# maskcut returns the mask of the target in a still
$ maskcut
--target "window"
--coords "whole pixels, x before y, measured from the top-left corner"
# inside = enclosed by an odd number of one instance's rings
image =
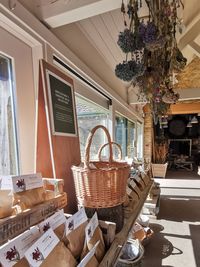
[[[126,156],[130,158],[133,158],[135,155],[134,145],[135,137],[135,123],[120,115],[117,115],[115,121],[115,138],[116,142],[120,144],[122,149],[122,157],[125,158]]]
[[[1,54],[0,55],[0,174],[3,175],[18,174],[18,168],[17,145],[16,134],[15,115],[14,111],[13,92],[13,87],[12,68],[12,64],[10,59]]]
[[[109,115],[109,111],[97,105],[90,101],[86,100],[86,99],[76,95],[76,107],[77,111],[78,127],[80,144],[81,156],[82,160],[84,159],[84,155],[86,142],[88,135],[91,129],[98,125],[102,125],[106,127],[107,128],[108,127]],[[102,130],[98,130],[95,134],[93,139],[92,142],[90,153],[90,157],[94,159],[97,159],[97,153],[100,147],[105,143],[107,143],[107,138],[103,132]],[[102,156],[106,156],[107,151],[106,153],[103,149]]]
[[[142,159],[143,157],[143,125],[139,122],[137,122],[137,157],[138,159]]]

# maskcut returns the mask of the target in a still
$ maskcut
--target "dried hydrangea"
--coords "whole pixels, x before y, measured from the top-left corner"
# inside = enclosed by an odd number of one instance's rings
[[[138,76],[142,75],[143,71],[144,73],[143,65],[140,63],[136,63],[136,61],[132,60],[125,62],[117,64],[115,70],[115,75],[122,80],[125,81],[129,82]]]
[[[144,44],[141,36],[135,31],[134,34],[131,30],[127,29],[126,29],[122,32],[120,32],[117,43],[124,53],[134,52],[136,50],[142,50],[140,49],[144,48]]]

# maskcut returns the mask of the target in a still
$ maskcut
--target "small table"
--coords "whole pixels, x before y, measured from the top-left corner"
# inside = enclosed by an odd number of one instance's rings
[[[174,161],[174,163],[175,167],[187,170],[188,171],[193,171],[193,161]]]

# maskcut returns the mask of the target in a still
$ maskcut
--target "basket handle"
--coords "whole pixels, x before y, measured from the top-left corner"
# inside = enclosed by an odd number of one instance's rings
[[[116,145],[117,149],[118,148],[120,156],[120,160],[122,160],[122,151],[121,147],[118,143],[114,142],[111,142],[111,145]],[[101,160],[101,153],[104,148],[108,145],[109,145],[109,143],[105,143],[107,144],[102,145],[99,150],[98,153],[98,159]]]
[[[90,153],[90,149],[92,141],[94,134],[97,130],[101,128],[102,129],[103,129],[107,137],[109,146],[109,153],[110,151],[109,159],[109,163],[113,162],[113,155],[112,151],[111,138],[109,133],[107,129],[107,128],[102,125],[97,125],[99,126],[94,127],[90,132],[87,139],[86,143],[84,159],[84,166],[85,168],[89,168]]]

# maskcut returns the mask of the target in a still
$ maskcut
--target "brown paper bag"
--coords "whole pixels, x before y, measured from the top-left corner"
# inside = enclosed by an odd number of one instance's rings
[[[14,267],[29,267],[30,266],[27,260],[25,259],[27,258],[23,258],[15,264]]]
[[[124,204],[123,202],[123,207],[127,207],[128,206],[130,201],[129,198],[128,194],[126,194]]]
[[[87,224],[87,222],[86,222],[82,224],[81,225],[66,236],[67,244],[66,244],[68,248],[71,252],[75,258],[81,257],[80,256],[83,249],[85,237],[85,228]]]
[[[41,265],[41,267],[57,267],[55,266],[62,267],[73,267],[77,266],[77,263],[70,251],[68,250],[62,242],[59,242],[53,250],[47,257],[43,262]],[[28,267],[30,266],[28,262],[25,258],[23,258],[15,265],[13,266],[20,267]]]
[[[65,231],[65,224],[62,224],[55,229],[54,230],[55,235],[56,234],[59,239],[60,240],[64,242],[65,243],[66,242]]]
[[[100,263],[103,258],[105,254],[105,246],[101,229],[100,230],[99,225],[95,230],[93,235],[89,241],[87,245],[86,241],[84,244],[84,248],[83,251],[81,255],[82,260],[87,254],[94,246],[98,241],[100,241],[95,251],[95,256],[99,263]]]
[[[95,267],[99,266],[99,264],[95,256],[93,256],[90,260],[85,266],[86,267]]]
[[[13,196],[11,192],[11,190],[0,190],[0,218],[4,218],[9,216],[12,215],[13,209],[12,210],[13,202]]]
[[[62,267],[73,267],[77,266],[77,263],[75,259],[69,250],[65,246],[62,242],[59,242],[53,250],[44,261],[41,265],[41,267],[57,267],[55,266]]]
[[[21,192],[14,193],[14,198],[15,204],[21,205],[20,206],[23,211],[24,210],[32,207],[45,201],[45,191],[43,187],[39,187],[41,188],[37,188]]]

